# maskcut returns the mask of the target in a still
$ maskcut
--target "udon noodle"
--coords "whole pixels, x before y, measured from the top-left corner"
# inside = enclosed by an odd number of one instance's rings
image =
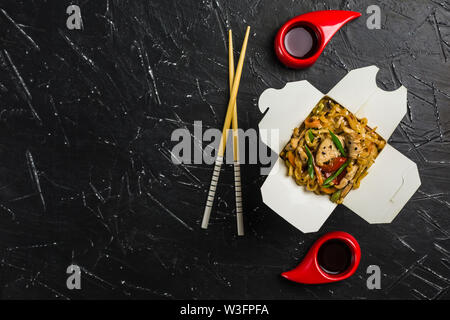
[[[386,144],[385,140],[375,132],[376,128],[367,127],[367,118],[359,119],[345,108],[328,97],[324,97],[315,107],[299,128],[294,129],[292,136],[280,155],[287,165],[288,175],[293,177],[298,185],[305,186],[307,190],[320,194],[329,194],[332,202],[341,203],[350,190],[358,188],[363,178],[367,175],[369,167],[374,163],[375,159]]]

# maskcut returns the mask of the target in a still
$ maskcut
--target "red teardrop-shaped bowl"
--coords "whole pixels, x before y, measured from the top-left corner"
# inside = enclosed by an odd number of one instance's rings
[[[278,31],[276,36],[274,45],[276,54],[279,60],[288,67],[297,69],[300,68],[306,68],[314,64],[333,35],[346,23],[362,15],[358,12],[339,10],[325,10],[323,11],[317,11],[304,14],[295,17],[286,22]],[[310,54],[304,58],[299,58],[292,55],[286,50],[285,41],[286,34],[293,28],[302,26],[306,27],[312,31],[316,41],[316,45],[312,54]]]
[[[308,252],[306,256],[298,266],[294,269],[281,274],[283,277],[291,281],[307,284],[317,284],[334,282],[343,280],[354,274],[358,267],[361,256],[361,252],[359,244],[353,236],[345,232],[335,231],[326,234],[319,238],[313,245]],[[318,253],[321,246],[329,240],[339,240],[345,243],[348,247],[350,249],[352,258],[349,266],[345,271],[339,274],[332,274],[328,273],[321,268],[318,261]]]

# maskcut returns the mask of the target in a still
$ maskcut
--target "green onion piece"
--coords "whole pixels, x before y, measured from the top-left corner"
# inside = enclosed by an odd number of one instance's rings
[[[337,202],[339,199],[341,195],[342,191],[343,190],[338,190],[332,194],[331,199],[332,202]]]
[[[312,161],[313,159],[312,154],[310,150],[306,144],[305,146],[305,150],[308,157],[308,164],[311,164],[312,166]]]
[[[342,172],[349,164],[351,160],[350,159],[346,161],[333,175],[329,177],[324,181],[323,186],[325,186],[327,185],[331,182],[338,176],[342,173]]]
[[[314,135],[311,130],[310,128],[308,131],[308,136],[311,143],[312,143],[314,139]]]
[[[308,166],[308,173],[312,180],[314,177],[314,170],[312,166]]]
[[[332,140],[338,149],[344,157],[346,157],[346,153],[338,137],[330,130],[329,131],[331,135]]]
[[[314,114],[318,115],[324,108],[324,105],[321,101],[317,106],[314,111]]]
[[[305,143],[305,148],[308,158],[308,173],[312,180],[314,177],[313,158],[312,154],[307,145]]]

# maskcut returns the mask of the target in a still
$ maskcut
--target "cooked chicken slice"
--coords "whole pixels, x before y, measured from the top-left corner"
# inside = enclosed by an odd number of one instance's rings
[[[362,151],[363,151],[362,142],[363,139],[360,134],[357,133],[353,131],[352,132],[347,134],[346,136],[348,153],[349,153],[349,157],[354,159],[358,158]]]
[[[352,180],[356,173],[358,169],[358,165],[354,165],[349,172],[348,170],[346,174],[341,180],[338,185],[334,186],[338,189],[342,189],[343,188]]]
[[[316,154],[316,164],[319,166],[323,166],[324,163],[333,159],[340,156],[340,152],[339,151],[333,142],[331,138],[327,138],[322,141],[322,142],[319,146],[319,147]],[[341,136],[337,136],[343,145],[344,144],[344,140]]]

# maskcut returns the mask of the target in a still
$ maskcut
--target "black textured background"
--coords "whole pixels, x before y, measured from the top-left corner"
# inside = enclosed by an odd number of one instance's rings
[[[392,1],[276,1],[270,0],[136,1],[30,1],[0,0],[0,298],[233,298],[342,299],[449,298],[450,272],[450,151],[449,67],[450,3],[444,0]],[[233,29],[236,49],[240,47],[247,23],[252,29],[238,100],[240,127],[256,128],[261,116],[257,107],[258,96],[268,87],[280,88],[288,81],[306,79],[323,92],[328,92],[349,70],[374,64],[381,68],[377,80],[381,88],[391,90],[402,84],[408,88],[408,112],[390,140],[392,145],[418,164],[422,186],[391,225],[370,225],[344,207],[340,205],[317,234],[302,234],[262,204],[259,188],[264,180],[257,165],[243,166],[246,237],[238,238],[235,231],[234,198],[232,166],[224,166],[210,226],[206,232],[199,227],[213,166],[201,165],[175,165],[170,161],[171,133],[176,128],[185,127],[193,131],[194,120],[203,120],[203,128],[221,128],[228,97],[226,34],[228,27]],[[363,16],[345,26],[337,33],[315,65],[307,70],[288,70],[276,60],[272,47],[275,31],[288,19],[299,14],[322,9],[341,9],[359,11]],[[295,266],[318,236],[333,229],[351,232],[359,240],[363,254],[358,272],[345,282],[316,286],[306,286],[290,283],[278,277],[281,272]],[[71,3],[80,5],[84,24],[83,31],[66,29],[66,7]],[[72,262],[82,267],[82,290],[66,289],[66,269]],[[378,264],[382,270],[381,290],[368,290],[366,286],[366,267],[372,264]],[[368,30],[366,8],[372,4],[380,5],[382,30]]]

